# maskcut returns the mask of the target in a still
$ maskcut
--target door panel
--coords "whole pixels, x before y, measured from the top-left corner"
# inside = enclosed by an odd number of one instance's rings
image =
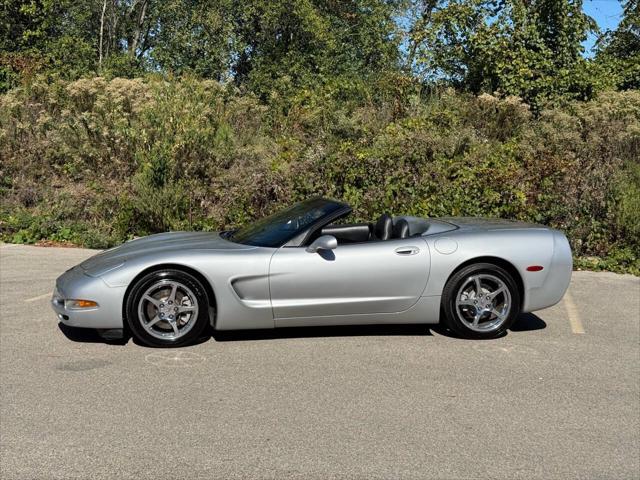
[[[342,245],[333,250],[310,254],[304,247],[285,247],[278,250],[271,259],[270,272],[270,285],[272,305],[275,319],[283,318],[401,312],[411,307],[418,299],[426,286],[430,265],[430,259],[427,244],[421,237],[403,239]]]

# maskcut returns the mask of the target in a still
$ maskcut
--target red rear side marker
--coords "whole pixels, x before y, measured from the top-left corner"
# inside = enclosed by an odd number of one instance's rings
[[[531,265],[533,266],[529,266],[525,269],[528,271],[535,272],[543,270],[544,267],[539,265]]]

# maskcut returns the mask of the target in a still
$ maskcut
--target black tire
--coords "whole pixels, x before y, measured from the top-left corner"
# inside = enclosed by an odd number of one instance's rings
[[[444,288],[442,298],[442,307],[444,315],[444,322],[451,331],[461,337],[472,339],[488,339],[502,336],[512,325],[520,313],[521,298],[516,282],[506,270],[494,264],[488,263],[478,263],[464,267],[450,278]],[[474,328],[472,319],[481,310],[472,303],[479,303],[481,307],[492,308],[493,304],[489,304],[490,300],[485,289],[489,290],[492,285],[496,285],[494,290],[503,292],[496,295],[494,302],[502,302],[497,310],[504,315],[499,316],[486,310],[480,315],[481,320]],[[469,286],[475,283],[475,278],[480,278],[481,294],[476,298],[476,288]],[[456,305],[460,293],[464,305]],[[486,327],[486,332],[478,330]],[[508,311],[504,305],[508,303]],[[482,285],[483,279],[486,284]]]
[[[143,344],[154,347],[178,347],[188,345],[201,338],[209,323],[209,301],[207,293],[201,282],[192,275],[180,270],[168,269],[149,273],[137,281],[132,288],[127,298],[126,309],[127,323],[133,337]],[[182,303],[190,303],[184,306],[175,302],[175,308],[192,308],[194,313],[175,314],[175,322],[179,322],[188,315],[185,325],[190,327],[186,330],[181,331],[179,326],[176,334],[171,328],[173,323],[169,324],[168,313],[166,318],[147,328],[143,324],[150,325],[146,314],[147,308],[156,309],[156,312],[160,312],[159,306],[154,303],[150,305],[141,302],[148,291],[155,288],[159,291],[164,288],[170,289],[174,285],[178,285],[178,289],[185,292],[182,298]],[[164,327],[167,337],[158,338],[164,333],[160,327]],[[162,304],[162,308],[170,308],[168,304],[173,302],[168,300],[166,305]],[[145,318],[141,319],[140,314],[141,310]],[[179,295],[174,293],[175,299]],[[172,334],[178,338],[171,338]],[[155,333],[150,333],[149,329]]]

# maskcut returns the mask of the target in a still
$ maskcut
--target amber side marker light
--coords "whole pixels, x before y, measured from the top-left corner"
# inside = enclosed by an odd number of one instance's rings
[[[98,307],[97,302],[89,300],[78,299],[65,300],[65,307],[71,309],[78,309],[93,308]]]
[[[525,269],[528,271],[535,272],[543,270],[544,267],[539,265],[531,265],[533,266],[529,266]]]

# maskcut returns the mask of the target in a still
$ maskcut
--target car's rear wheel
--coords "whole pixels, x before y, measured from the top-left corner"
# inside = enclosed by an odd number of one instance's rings
[[[520,312],[520,296],[516,283],[512,277],[505,269],[490,263],[480,263],[467,266],[454,274],[447,283],[443,292],[442,303],[446,325],[455,333],[463,337],[479,339],[494,338],[502,335],[513,323]]]
[[[136,282],[129,295],[127,305],[127,322],[134,337],[146,345],[169,347],[182,346],[192,343],[201,336],[209,321],[209,304],[206,291],[202,285],[194,276],[179,270],[168,269],[149,273]]]

